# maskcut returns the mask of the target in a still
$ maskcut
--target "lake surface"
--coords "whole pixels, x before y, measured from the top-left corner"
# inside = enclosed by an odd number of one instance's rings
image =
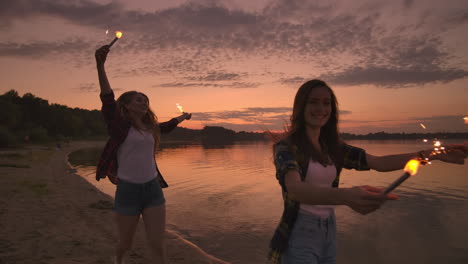
[[[269,241],[279,221],[282,210],[281,190],[276,180],[270,142],[250,142],[225,146],[179,145],[165,145],[157,156],[158,166],[171,187],[163,190],[167,201],[168,228],[173,229],[214,256],[235,263],[265,263]],[[381,263],[385,264],[404,263],[420,264],[437,263],[468,263],[468,165],[453,165],[436,161],[431,165],[421,167],[418,174],[409,179],[394,191],[401,199],[387,203],[379,210],[364,217],[343,206],[336,207],[338,227],[338,263]],[[79,174],[105,193],[114,196],[115,186],[106,179],[97,182],[94,178],[96,160],[102,148],[80,150],[70,155],[70,162],[76,166]],[[366,141],[361,140],[348,143],[365,149],[373,155],[397,154],[431,148],[430,144],[419,141]],[[342,170],[340,188],[362,185],[386,186],[402,175],[402,171],[381,173],[373,171],[359,172],[352,170]]]

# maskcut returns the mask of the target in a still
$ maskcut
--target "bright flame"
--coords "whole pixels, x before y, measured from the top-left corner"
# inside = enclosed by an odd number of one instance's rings
[[[424,129],[426,129],[426,126],[422,123],[420,123],[420,126]]]
[[[415,176],[413,175],[417,174],[420,163],[418,160],[414,159],[408,161],[405,166],[404,171],[408,173],[412,176]]]
[[[464,123],[467,124],[468,124],[468,116],[465,116],[464,119]]]
[[[434,141],[434,147],[440,147],[442,145],[440,141]]]
[[[121,38],[122,36],[122,32],[120,31],[116,31],[116,36],[117,38]]]
[[[423,139],[423,142],[428,142],[428,140],[427,139]]]
[[[179,110],[179,111],[183,113],[184,111],[182,106],[177,103],[176,104],[176,105]]]

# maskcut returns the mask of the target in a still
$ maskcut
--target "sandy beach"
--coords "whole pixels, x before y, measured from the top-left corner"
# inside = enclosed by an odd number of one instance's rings
[[[112,198],[98,190],[75,173],[74,169],[70,167],[67,161],[67,156],[71,151],[97,144],[93,142],[74,142],[59,149],[45,146],[30,146],[18,149],[0,150],[0,264],[35,263],[49,264],[86,263],[106,264],[111,262],[115,244],[117,240],[114,225],[112,207]],[[167,230],[167,249],[170,263],[228,263],[207,254],[197,246],[184,239],[173,230]],[[128,257],[127,263],[151,263],[150,254],[146,246],[144,227],[140,221],[134,240],[133,248]]]

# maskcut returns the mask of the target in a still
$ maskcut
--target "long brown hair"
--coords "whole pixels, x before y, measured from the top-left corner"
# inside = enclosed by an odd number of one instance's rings
[[[337,152],[340,140],[337,125],[339,116],[338,115],[338,104],[335,96],[331,88],[322,80],[315,79],[303,83],[296,94],[294,102],[293,111],[291,118],[291,124],[286,134],[286,139],[291,143],[291,149],[296,156],[296,159],[303,167],[310,158],[325,165],[329,163],[329,156],[336,165]],[[329,119],[325,125],[321,127],[319,139],[321,147],[321,151],[316,150],[307,138],[305,117],[304,114],[306,105],[308,101],[309,95],[312,90],[319,87],[324,87],[329,90],[331,97],[331,104],[332,110]]]
[[[147,129],[151,130],[153,133],[153,137],[155,142],[154,146],[155,152],[158,147],[160,142],[160,131],[157,117],[154,112],[150,109],[149,104],[149,98],[144,94],[140,92],[134,91],[129,91],[122,94],[117,100],[117,105],[118,109],[123,117],[129,120],[134,127],[136,127],[135,122],[129,115],[128,109],[126,107],[131,101],[135,95],[139,94],[145,97],[148,103],[148,108],[147,113],[143,116],[142,120]]]

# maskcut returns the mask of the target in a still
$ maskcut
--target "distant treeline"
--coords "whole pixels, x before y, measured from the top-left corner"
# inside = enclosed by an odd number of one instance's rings
[[[0,147],[7,147],[27,143],[60,142],[77,139],[104,139],[108,136],[102,115],[99,110],[88,110],[77,108],[70,108],[66,106],[57,104],[49,104],[48,101],[28,93],[20,97],[15,90],[11,90],[0,96]],[[277,138],[282,135],[268,132],[237,132],[221,127],[207,126],[200,130],[178,127],[169,134],[162,136],[162,141],[197,141],[208,144],[228,144],[236,141],[249,140],[269,140]],[[468,139],[468,133],[435,133],[429,134],[407,133],[390,133],[380,132],[363,135],[357,135],[345,133],[341,134],[343,139],[374,139],[378,140],[389,139],[420,139],[424,138],[431,139],[436,138],[440,139],[453,138]]]
[[[57,104],[49,104],[47,100],[35,96],[30,93],[26,93],[21,98],[15,90],[11,90],[0,96],[0,147],[13,146],[27,142],[38,143],[57,141],[64,141],[72,139],[78,139],[106,137],[106,128],[100,111],[96,110],[86,110],[78,108],[70,108],[66,106]]]
[[[213,126],[206,126],[200,130],[183,128],[181,127],[176,127],[171,133],[162,135],[162,141],[169,140],[191,140],[200,141],[205,144],[227,144],[232,143],[236,141],[255,140],[269,140],[267,133],[255,132],[244,132],[246,131],[237,132],[223,127]]]

